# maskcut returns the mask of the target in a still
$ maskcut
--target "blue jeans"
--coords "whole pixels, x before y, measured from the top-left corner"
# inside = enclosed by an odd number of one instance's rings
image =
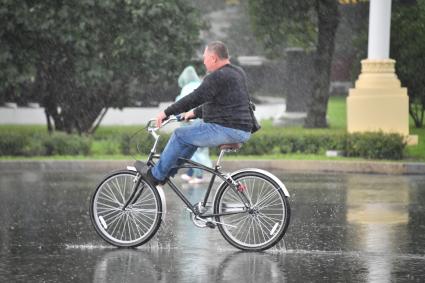
[[[237,143],[242,143],[248,140],[251,134],[252,133],[236,129],[224,127],[217,124],[201,122],[189,126],[177,128],[172,135],[161,155],[159,162],[152,168],[152,174],[157,180],[162,181],[169,176],[176,173],[174,169],[180,157],[190,159],[198,147],[211,147],[218,146],[222,144]]]

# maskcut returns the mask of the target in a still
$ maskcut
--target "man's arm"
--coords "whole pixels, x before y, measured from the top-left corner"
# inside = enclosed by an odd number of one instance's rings
[[[202,109],[203,106],[201,105],[197,107],[193,110],[193,111],[196,118],[202,118],[203,115],[201,114],[203,114]]]
[[[218,83],[217,73],[212,73],[205,78],[201,85],[190,94],[184,97],[178,101],[174,103],[167,108],[164,111],[167,116],[172,115],[176,115],[190,110],[203,104],[204,103],[212,100],[218,91],[219,84]]]

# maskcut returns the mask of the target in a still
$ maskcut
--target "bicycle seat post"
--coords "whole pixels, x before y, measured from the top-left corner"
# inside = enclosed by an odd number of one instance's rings
[[[238,143],[233,143],[235,144],[223,144],[219,146],[220,150],[220,154],[217,160],[216,167],[218,169],[221,167],[220,164],[222,158],[226,152],[235,152],[239,150],[241,148],[242,144]]]
[[[221,149],[219,156],[217,160],[215,168],[216,167],[217,169],[221,168],[220,164],[221,160],[224,155],[226,151],[225,149]]]

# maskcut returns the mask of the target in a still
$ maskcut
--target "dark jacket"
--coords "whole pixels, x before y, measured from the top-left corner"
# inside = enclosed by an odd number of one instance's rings
[[[176,115],[194,109],[196,117],[201,118],[208,123],[215,123],[223,126],[242,130],[250,132],[252,125],[252,120],[249,108],[249,96],[246,84],[246,75],[242,69],[231,64],[227,64],[219,69],[207,75],[200,86],[196,90],[165,109],[165,115]]]

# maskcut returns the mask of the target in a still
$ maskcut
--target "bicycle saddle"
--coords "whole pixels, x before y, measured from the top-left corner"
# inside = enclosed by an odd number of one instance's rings
[[[241,148],[242,147],[242,143],[234,143],[230,144],[223,144],[219,146],[220,150],[237,150]]]

